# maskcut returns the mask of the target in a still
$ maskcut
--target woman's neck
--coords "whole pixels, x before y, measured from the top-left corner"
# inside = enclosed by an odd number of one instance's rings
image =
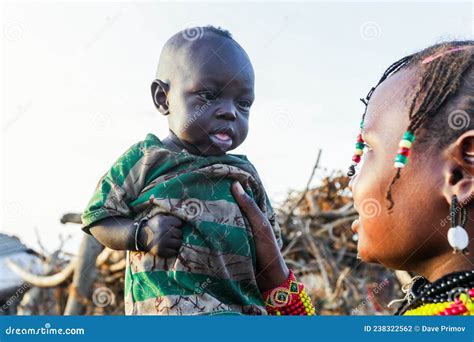
[[[429,262],[424,263],[414,268],[414,271],[428,279],[431,283],[442,277],[450,273],[474,269],[474,262],[473,258],[474,252],[474,244],[471,244],[469,251],[469,256],[462,253],[452,254],[454,253],[449,252],[429,260]]]

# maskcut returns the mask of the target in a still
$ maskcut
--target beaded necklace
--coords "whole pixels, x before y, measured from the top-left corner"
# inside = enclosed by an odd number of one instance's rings
[[[417,277],[413,282],[402,304],[397,311],[396,315],[474,315],[474,270],[451,273],[445,276],[432,283],[428,282],[424,277]]]

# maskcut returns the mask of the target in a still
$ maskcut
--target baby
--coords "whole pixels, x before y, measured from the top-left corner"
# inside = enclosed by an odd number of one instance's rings
[[[151,87],[155,107],[168,118],[169,134],[162,142],[154,134],[148,134],[145,140],[136,144],[121,156],[99,182],[94,194],[82,216],[83,229],[109,248],[128,251],[125,285],[125,307],[127,315],[267,314],[257,283],[255,246],[251,228],[231,194],[231,184],[237,180],[258,205],[271,224],[279,247],[282,243],[274,212],[255,169],[245,156],[226,154],[244,142],[248,132],[249,111],[254,100],[254,71],[248,56],[244,50],[227,31],[210,26],[190,29],[198,32],[198,36],[188,36],[186,31],[177,33],[166,42],[160,57],[156,78]]]

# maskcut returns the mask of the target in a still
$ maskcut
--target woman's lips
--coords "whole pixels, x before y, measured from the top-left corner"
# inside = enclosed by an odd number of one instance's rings
[[[215,133],[210,135],[210,138],[214,145],[218,147],[222,150],[228,150],[232,145],[233,140],[232,140],[231,136],[225,133]]]

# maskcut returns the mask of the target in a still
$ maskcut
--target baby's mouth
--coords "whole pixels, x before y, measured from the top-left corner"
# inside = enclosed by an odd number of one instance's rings
[[[231,136],[229,134],[220,132],[216,133],[210,134],[210,138],[214,145],[215,145],[224,151],[228,150],[232,145],[233,140]]]

